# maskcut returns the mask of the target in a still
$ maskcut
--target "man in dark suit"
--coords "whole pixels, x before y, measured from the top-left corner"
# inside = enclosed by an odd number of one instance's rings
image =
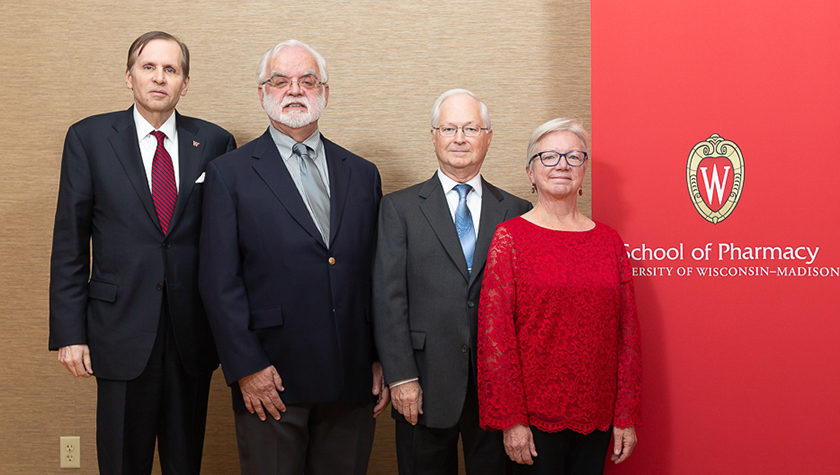
[[[241,469],[243,473],[308,474],[312,475],[365,474],[373,439],[375,417],[387,404],[389,399],[375,355],[370,319],[371,269],[375,240],[376,213],[381,194],[380,176],[375,165],[327,140],[318,130],[318,120],[327,103],[329,92],[325,61],[312,47],[291,39],[267,51],[257,71],[258,93],[271,124],[262,136],[208,165],[201,241],[200,289],[209,315],[227,383],[231,385]]]
[[[531,204],[501,190],[482,179],[479,172],[492,138],[492,128],[486,106],[470,91],[454,89],[441,94],[433,106],[431,132],[439,169],[429,180],[385,196],[380,207],[374,273],[374,321],[376,341],[386,380],[390,387],[396,423],[396,439],[399,470],[402,475],[435,474],[457,474],[457,438],[462,437],[467,474],[482,475],[506,473],[506,460],[500,432],[486,432],[479,428],[476,386],[476,332],[479,295],[485,260],[496,225],[530,210]]]
[[[187,91],[189,80],[189,55],[187,46],[171,35],[156,31],[141,35],[129,48],[125,83],[134,94],[134,106],[125,111],[92,116],[69,127],[64,148],[51,258],[49,348],[59,351],[59,360],[75,377],[97,376],[97,451],[101,473],[151,473],[156,437],[163,473],[198,473],[200,469],[209,385],[212,372],[218,364],[210,329],[198,295],[197,273],[198,242],[204,168],[210,160],[236,147],[233,136],[214,124],[175,113],[176,103]]]

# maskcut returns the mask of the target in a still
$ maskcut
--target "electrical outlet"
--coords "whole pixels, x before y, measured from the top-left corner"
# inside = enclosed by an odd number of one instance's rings
[[[60,468],[80,468],[80,436],[60,436]]]

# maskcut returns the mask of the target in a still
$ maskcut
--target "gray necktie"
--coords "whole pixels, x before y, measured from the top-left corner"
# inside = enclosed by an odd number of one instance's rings
[[[299,163],[301,180],[306,197],[311,209],[314,221],[325,243],[329,246],[330,218],[330,205],[329,196],[324,183],[319,174],[316,166],[307,146],[302,143],[296,143],[293,147],[293,153],[299,157]]]

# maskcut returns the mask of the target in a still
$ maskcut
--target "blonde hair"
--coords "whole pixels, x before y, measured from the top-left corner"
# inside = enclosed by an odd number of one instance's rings
[[[589,140],[589,134],[580,122],[574,119],[562,118],[555,118],[538,126],[531,135],[528,145],[526,159],[526,163],[530,163],[530,159],[536,152],[536,144],[549,134],[557,132],[571,132],[583,143],[585,150],[582,151],[588,152]]]

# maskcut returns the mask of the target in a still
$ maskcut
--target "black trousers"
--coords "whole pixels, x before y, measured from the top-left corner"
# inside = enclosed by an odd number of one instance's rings
[[[459,434],[462,440],[466,475],[505,475],[510,473],[510,465],[504,450],[501,431],[485,431],[479,427],[477,395],[475,377],[470,371],[467,394],[461,416],[456,426],[449,428],[430,428],[419,424],[412,426],[399,414],[395,414],[395,432],[399,471],[400,475],[458,475],[458,460],[457,451]]]
[[[599,475],[603,474],[605,462],[611,436],[611,432],[596,430],[589,434],[581,434],[568,429],[558,432],[551,433],[543,432],[531,426],[535,446],[538,456],[534,458],[534,465],[522,465],[511,462],[514,466],[513,475]]]
[[[350,405],[341,402],[314,404],[288,405],[280,420],[276,421],[268,415],[266,421],[260,421],[257,415],[246,412],[235,412],[235,420],[241,472],[245,475],[365,475],[374,438],[375,422],[372,403]]]
[[[100,474],[151,474],[156,438],[162,474],[196,474],[200,472],[211,372],[197,378],[184,371],[177,350],[164,297],[157,337],[149,361],[143,372],[135,380],[119,381],[97,378],[97,448]]]

